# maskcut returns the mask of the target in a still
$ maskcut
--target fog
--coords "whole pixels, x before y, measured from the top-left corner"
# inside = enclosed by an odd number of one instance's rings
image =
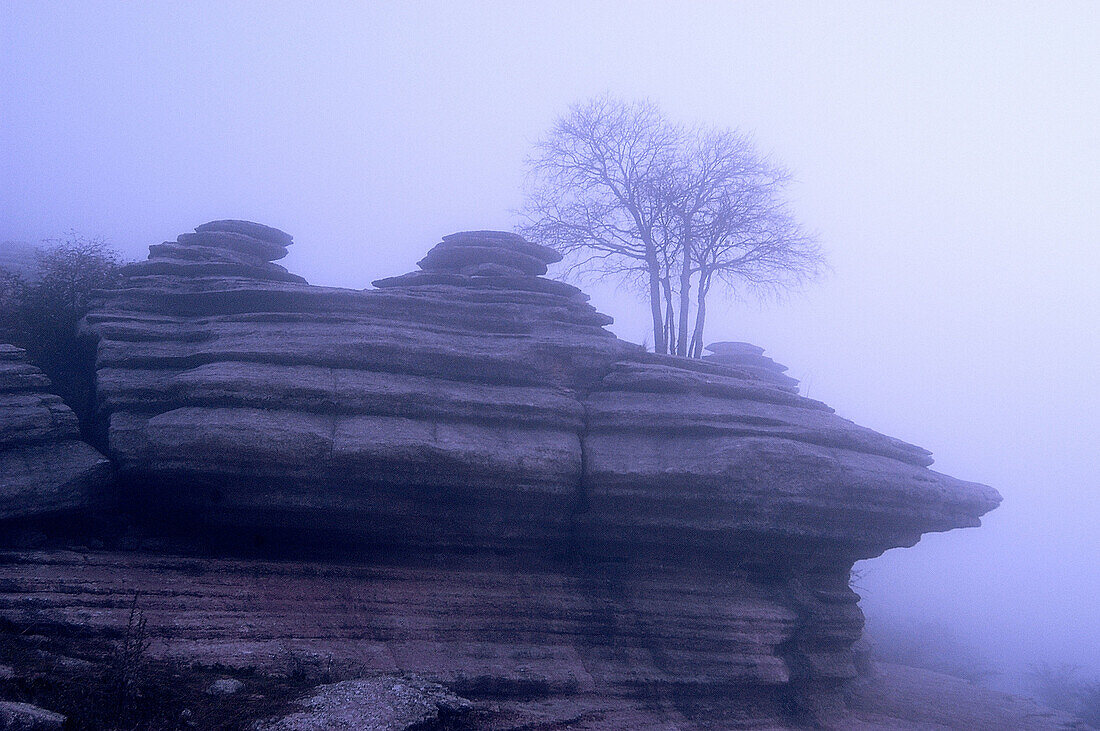
[[[285,265],[314,283],[360,288],[377,278],[406,272],[444,233],[473,228],[512,228],[522,199],[523,161],[533,142],[570,103],[604,92],[657,101],[672,118],[739,127],[796,173],[793,207],[830,256],[831,274],[778,302],[732,301],[710,315],[707,338],[757,342],[802,381],[803,393],[831,404],[845,417],[934,451],[938,471],[995,486],[1006,499],[980,529],[926,536],[918,545],[863,563],[859,585],[867,615],[951,625],[1005,668],[1004,685],[1033,662],[1075,663],[1100,676],[1100,443],[1100,132],[1100,7],[1092,3],[623,3],[143,3],[11,2],[0,13],[0,240],[33,242],[71,230],[105,237],[128,257],[145,257],[145,248],[214,218],[247,218],[280,227],[297,237]],[[638,343],[647,337],[647,310],[615,286],[585,284],[599,309],[616,317],[615,333]]]

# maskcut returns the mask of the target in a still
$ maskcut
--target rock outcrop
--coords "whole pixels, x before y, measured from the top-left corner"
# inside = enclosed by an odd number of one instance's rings
[[[50,384],[46,376],[27,361],[24,350],[7,344],[0,344],[0,520],[37,517],[88,507],[101,498],[110,472],[110,465],[106,458],[81,440],[76,416],[57,395],[46,392]]]
[[[797,724],[834,713],[843,682],[854,676],[851,649],[863,620],[847,580],[853,561],[916,542],[923,533],[973,525],[1000,501],[996,491],[931,471],[929,452],[853,424],[797,392],[796,383],[752,345],[718,344],[703,361],[655,355],[615,338],[579,289],[541,276],[558,254],[512,234],[480,231],[446,236],[410,274],[380,280],[367,292],[311,286],[275,264],[291,237],[258,224],[220,220],[157,247],[85,321],[84,333],[95,340],[99,418],[127,500],[150,515],[269,540],[346,541],[367,563],[360,566],[258,569],[253,581],[209,561],[196,571],[215,575],[197,583],[164,562],[126,569],[128,591],[139,585],[173,628],[160,652],[226,662],[242,648],[249,663],[287,646],[354,664],[356,672],[417,673],[474,701],[509,703],[516,719],[553,706],[560,727],[728,727]],[[0,602],[0,616],[25,618],[19,597],[28,586],[41,598],[68,591],[64,609],[39,600],[33,611],[57,621],[115,622],[123,599],[108,590],[80,600],[81,572],[95,569],[40,555],[38,578],[13,578]],[[102,589],[119,571],[107,568],[95,584]]]

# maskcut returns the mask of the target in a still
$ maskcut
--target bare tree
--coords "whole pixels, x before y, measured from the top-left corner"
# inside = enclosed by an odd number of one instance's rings
[[[790,180],[790,174],[757,155],[748,139],[728,131],[710,130],[699,134],[700,147],[691,157],[713,173],[688,180],[693,199],[706,201],[694,210],[692,236],[684,241],[682,259],[696,281],[695,322],[689,343],[683,330],[677,345],[677,354],[700,357],[702,353],[707,298],[716,282],[723,285],[728,293],[746,291],[758,294],[779,293],[820,273],[825,261],[814,238],[803,230],[791,213],[783,198],[783,190]],[[687,277],[681,285],[680,313],[685,323],[691,279]]]
[[[675,162],[683,131],[667,122],[654,104],[646,102],[624,103],[605,96],[572,107],[541,142],[528,162],[531,184],[525,207],[527,223],[523,230],[527,236],[558,249],[568,258],[574,270],[618,278],[645,286],[651,308],[655,349],[660,353],[667,349],[661,290],[662,259],[670,238],[665,228],[667,199],[660,191],[663,171]]]
[[[727,291],[780,291],[818,273],[824,261],[812,237],[803,232],[781,198],[790,175],[758,154],[748,138],[731,130],[704,128],[687,129],[666,120],[650,102],[627,103],[605,96],[572,107],[539,144],[530,160],[524,233],[563,251],[573,271],[602,278],[611,277],[643,285],[651,310],[655,352],[701,356],[708,298],[718,283]]]

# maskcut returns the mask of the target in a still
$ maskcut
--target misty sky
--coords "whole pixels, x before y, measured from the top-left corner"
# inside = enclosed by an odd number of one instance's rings
[[[511,228],[522,197],[523,160],[534,141],[570,103],[603,92],[653,99],[674,118],[740,127],[797,174],[793,207],[831,256],[832,274],[781,303],[736,302],[711,314],[708,340],[750,340],[790,367],[806,392],[858,422],[934,450],[939,471],[996,486],[1006,499],[982,529],[935,535],[864,565],[865,611],[954,623],[1009,662],[1069,661],[1100,670],[1100,211],[1100,3],[938,3],[281,3],[270,2],[46,3],[0,0],[0,240],[36,241],[71,230],[105,237],[130,258],[211,218],[247,218],[283,228],[298,239],[284,265],[315,283],[355,287],[408,270],[444,233],[471,228]],[[641,305],[607,287],[586,287],[621,337],[640,342],[647,334],[647,314]]]

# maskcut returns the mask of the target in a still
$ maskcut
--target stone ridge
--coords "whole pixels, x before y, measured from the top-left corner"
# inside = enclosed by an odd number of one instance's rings
[[[23,350],[8,344],[0,344],[0,520],[36,516],[87,507],[101,499],[111,469],[108,461],[93,448],[81,441],[76,417],[58,396],[47,392],[50,382],[39,369],[28,363]]]
[[[307,659],[343,678],[410,672],[482,705],[507,704],[505,723],[470,724],[474,729],[588,728],[667,729],[671,720],[681,729],[785,728],[800,670],[775,648],[787,644],[816,648],[816,681],[834,683],[855,673],[841,650],[860,635],[861,617],[845,571],[803,572],[796,576],[760,576],[742,568],[697,559],[689,565],[640,557],[612,563],[520,563],[505,555],[459,557],[436,554],[423,561],[377,558],[367,562],[276,561],[104,552],[89,555],[62,551],[46,553],[0,553],[0,617],[17,625],[66,626],[78,620],[85,635],[116,636],[125,631],[132,595],[139,592],[153,656],[195,664],[270,670],[283,670],[288,659]],[[575,726],[570,719],[593,714],[594,724]],[[637,702],[643,691],[652,702]]]

